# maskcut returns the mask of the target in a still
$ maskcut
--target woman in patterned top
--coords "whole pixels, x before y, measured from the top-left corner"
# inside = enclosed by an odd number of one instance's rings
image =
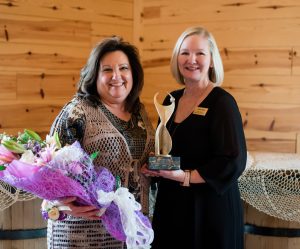
[[[51,134],[57,131],[62,144],[71,144],[77,140],[87,153],[101,152],[94,162],[96,167],[103,166],[109,169],[113,175],[121,178],[122,185],[128,188],[142,205],[143,214],[148,214],[149,179],[140,173],[140,168],[145,162],[150,151],[153,151],[154,141],[154,131],[139,97],[143,86],[144,76],[137,49],[132,45],[117,37],[111,37],[104,40],[93,49],[87,62],[81,73],[77,94],[70,102],[65,105],[51,127]],[[48,232],[47,241],[49,249],[89,248],[106,249],[116,249],[125,248],[125,244],[116,240],[108,234],[97,214],[99,210],[92,206],[76,206],[74,197],[63,199],[62,204],[70,207],[72,211],[65,211],[68,215],[65,220],[48,220]]]

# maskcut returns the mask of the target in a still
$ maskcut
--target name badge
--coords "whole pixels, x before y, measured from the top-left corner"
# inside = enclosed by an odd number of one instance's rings
[[[208,108],[201,107],[197,107],[194,111],[193,114],[198,115],[205,116],[208,110]]]

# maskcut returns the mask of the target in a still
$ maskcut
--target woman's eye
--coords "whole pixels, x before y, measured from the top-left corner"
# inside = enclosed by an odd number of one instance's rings
[[[110,68],[104,68],[103,67],[102,72],[111,72],[113,70]]]
[[[197,55],[205,56],[207,54],[204,52],[198,52]]]
[[[126,71],[130,68],[126,66],[122,66],[120,69],[120,70],[125,71]]]
[[[188,52],[181,52],[181,55],[188,55]]]

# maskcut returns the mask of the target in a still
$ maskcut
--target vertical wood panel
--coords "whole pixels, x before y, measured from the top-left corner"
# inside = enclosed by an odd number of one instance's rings
[[[92,34],[91,41],[91,45],[93,46],[95,45],[103,39],[109,36],[113,36],[114,35],[123,37],[123,39],[127,41],[132,42],[133,38],[133,31],[131,26],[122,25],[120,24],[117,25],[113,24],[93,23],[91,24],[92,28],[92,31],[91,36]]]
[[[49,133],[50,125],[62,107],[75,93],[81,69],[85,64],[93,46],[105,37],[112,35],[118,35],[123,36],[125,40],[133,42],[133,0],[72,0],[68,1],[58,0],[41,0],[12,1],[0,0],[0,133],[5,132],[14,135],[26,128],[35,130],[43,137]],[[26,202],[18,202],[8,209],[0,213],[0,228],[5,229],[40,228],[47,226],[40,216],[40,200]],[[0,241],[0,249],[46,249],[46,238],[37,239],[9,241]]]
[[[247,1],[232,2],[225,0],[208,1],[186,0],[153,0],[149,1],[127,0],[112,0],[86,1],[80,0],[12,1],[0,0],[0,132],[6,130],[14,132],[29,125],[41,132],[46,133],[52,119],[66,100],[71,97],[80,70],[85,63],[92,46],[104,37],[113,34],[117,34],[134,43],[140,50],[145,71],[145,85],[142,96],[152,121],[156,126],[157,114],[153,105],[153,96],[156,91],[165,92],[180,87],[170,75],[169,62],[174,44],[180,33],[189,26],[202,25],[211,30],[217,41],[224,61],[225,71],[224,88],[233,94],[237,100],[241,110],[249,149],[282,152],[295,152],[299,146],[296,137],[299,132],[300,104],[300,64],[299,55],[300,41],[299,16],[300,4],[298,0],[279,1],[275,0]],[[251,241],[246,237],[247,249],[276,248],[297,249],[297,240],[289,239],[281,243],[277,238],[268,243],[261,238]],[[13,117],[7,112],[15,113],[20,117]],[[44,98],[41,97],[41,88],[44,92]]]
[[[142,29],[140,47],[143,52],[143,62],[146,76],[145,89],[142,96],[154,124],[157,117],[153,103],[153,94],[158,91],[162,92],[181,87],[175,83],[170,74],[169,62],[173,48],[178,37],[182,31],[191,26],[203,26],[213,33],[219,46],[225,69],[225,79],[223,87],[236,98],[242,115],[248,150],[252,150],[295,153],[300,148],[298,136],[300,128],[300,82],[299,78],[300,70],[299,49],[300,45],[299,14],[300,3],[296,0],[278,1],[274,0],[248,1],[244,0],[235,2],[225,0],[207,1],[185,0],[187,1],[154,0],[143,2],[142,23]],[[245,249],[294,249],[299,248],[299,238],[282,238],[245,235]],[[272,225],[280,227],[299,227],[299,224],[294,224],[269,217],[250,207],[246,207],[245,214],[248,220],[255,224],[264,225]]]
[[[112,0],[96,0],[98,1],[90,0],[70,0],[66,1],[60,0],[46,0],[42,1],[38,0],[18,1],[11,2],[13,1],[0,0],[0,13],[22,15],[37,17],[44,17],[68,20],[79,20],[91,22],[98,22],[114,24],[122,23],[131,26],[132,24],[132,1]]]
[[[176,1],[166,0],[152,0],[150,1],[145,1],[143,10],[144,16],[144,21],[145,25],[166,23],[169,24],[175,23],[176,24],[184,22],[188,23],[199,24],[199,22],[206,22],[215,20],[220,21],[233,20],[236,22],[243,20],[251,20],[255,19],[264,22],[269,19],[273,20],[280,19],[299,18],[300,5],[297,0],[273,1],[266,0],[252,1],[243,0],[234,2],[225,0],[209,1],[200,2],[195,0]]]
[[[34,0],[8,2],[4,0],[0,1],[0,122],[0,132],[7,130],[14,133],[25,128],[34,128],[45,135],[50,126],[61,107],[75,94],[80,71],[85,64],[92,47],[103,38],[112,35],[118,35],[131,42],[133,41],[133,0],[107,0],[91,1],[73,0],[69,1],[55,0],[38,1]],[[17,114],[12,117],[11,113]]]
[[[35,100],[40,101],[52,99],[52,100],[63,99],[67,100],[71,99],[76,91],[79,78],[79,73],[77,72],[67,74],[53,74],[49,73],[35,74],[17,74],[17,96],[18,100],[26,101]],[[56,83],[59,82],[59,84]]]
[[[292,70],[292,74],[295,75],[300,75],[300,46],[295,46],[294,48],[293,46],[292,55],[292,66],[293,64]]]
[[[14,73],[6,74],[8,73],[0,73],[0,89],[1,87],[0,95],[0,99],[3,100],[12,100],[16,99],[16,74]]]
[[[0,211],[0,228],[4,230],[11,230],[12,228],[12,218],[11,220],[12,214],[12,208],[9,208],[2,211]],[[5,249],[12,248],[12,242],[10,241],[0,241],[0,249]]]
[[[299,129],[300,85],[298,76],[300,71],[298,54],[300,40],[299,21],[298,12],[300,5],[297,0],[290,0],[283,2],[263,0],[254,2],[242,1],[236,3],[223,0],[201,2],[201,4],[194,0],[180,1],[162,0],[164,1],[147,1],[143,2],[141,26],[143,31],[140,46],[143,52],[143,62],[146,78],[145,90],[142,96],[149,110],[154,112],[152,100],[154,92],[180,88],[171,77],[169,65],[171,54],[177,38],[185,28],[192,26],[205,26],[212,32],[217,41],[223,61],[225,70],[225,81],[223,87],[235,96],[240,107],[246,132],[251,131],[252,136],[246,139],[249,149],[265,150],[288,152],[294,152],[296,148],[296,138],[283,138],[280,134],[287,132],[298,133]],[[268,133],[267,139],[260,136],[263,131]],[[151,118],[155,118],[157,114],[151,112]]]
[[[21,20],[15,20],[13,15],[9,18],[0,18],[0,25],[1,29],[0,36],[0,42],[25,43],[48,44],[52,44],[72,46],[82,46],[82,44],[88,44],[90,37],[91,30],[90,23],[82,21],[57,20],[46,18],[38,18],[28,17],[26,20],[25,17]]]

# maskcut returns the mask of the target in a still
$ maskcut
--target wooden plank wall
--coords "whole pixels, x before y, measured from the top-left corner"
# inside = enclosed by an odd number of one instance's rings
[[[37,0],[18,1],[0,0],[0,132],[6,131],[7,133],[14,134],[26,128],[34,129],[44,135],[48,133],[50,125],[61,108],[75,93],[80,70],[84,65],[93,46],[104,37],[112,35],[120,35],[131,42],[133,38],[133,0],[67,0],[47,0],[43,1]]]
[[[239,104],[243,119],[249,150],[256,150],[290,152],[296,152],[296,135],[300,128],[300,28],[300,2],[296,0],[259,0],[251,1],[243,0],[239,1],[221,0],[202,1],[194,0],[144,0],[137,3],[134,21],[136,26],[140,26],[138,35],[134,35],[134,40],[141,50],[146,74],[146,84],[143,98],[151,115],[152,119],[156,119],[157,115],[153,107],[153,96],[156,91],[166,91],[180,87],[170,75],[169,62],[173,47],[178,37],[185,28],[192,26],[203,26],[212,32],[216,39],[223,59],[225,70],[225,79],[223,87],[233,94]]]
[[[134,42],[140,50],[145,72],[145,85],[142,98],[154,124],[158,118],[153,105],[153,94],[158,91],[165,92],[179,87],[172,78],[169,71],[169,62],[173,47],[180,33],[187,27],[201,25],[206,27],[214,34],[221,52],[225,68],[225,80],[223,87],[233,94],[239,104],[243,119],[247,141],[248,149],[281,152],[295,152],[297,145],[296,137],[300,129],[300,28],[300,2],[296,0],[256,0],[250,1],[212,0],[208,1],[190,0],[45,0],[0,0],[0,132],[16,133],[24,128],[31,128],[44,135],[48,133],[51,123],[64,103],[71,98],[75,91],[80,69],[85,63],[91,49],[96,42],[109,35],[122,35],[126,40]],[[27,243],[17,242],[9,245],[0,244],[0,248],[25,248]],[[294,243],[289,248],[297,248],[295,241],[281,240],[282,248],[288,248],[288,243]],[[17,206],[18,210],[27,210],[26,201],[21,207]],[[266,246],[267,242],[260,241],[261,248],[272,248]],[[41,248],[40,245],[34,246],[30,245],[26,248]],[[251,248],[259,248],[258,244]]]
[[[10,134],[16,134],[26,128],[34,129],[44,136],[49,132],[50,125],[62,107],[75,93],[80,70],[84,65],[93,46],[103,38],[112,35],[120,35],[132,43],[133,38],[133,0],[42,0],[12,0],[0,0],[0,132],[4,131]],[[41,200],[36,199],[32,201],[20,202],[0,213],[0,230],[40,228],[47,226],[40,216],[40,208]],[[46,249],[46,238],[41,239],[19,240],[0,240],[0,249]]]
[[[114,34],[123,36],[127,40],[132,41],[139,47],[145,70],[145,86],[142,97],[155,125],[157,117],[153,104],[152,97],[157,90],[163,92],[179,87],[171,77],[168,64],[175,41],[181,32],[189,26],[202,25],[211,30],[217,41],[223,58],[225,69],[225,81],[223,87],[231,92],[238,101],[243,118],[249,150],[260,150],[294,152],[296,147],[296,135],[299,130],[298,120],[300,96],[300,61],[297,56],[300,46],[299,16],[300,4],[297,0],[275,0],[245,1],[233,2],[226,0],[203,1],[191,0],[184,1],[174,0],[113,0],[86,1],[78,0],[65,1],[61,0],[49,1],[30,0],[26,1],[14,1],[0,0],[0,132],[5,131],[13,134],[26,127],[34,129],[44,134],[48,132],[51,123],[63,104],[72,96],[75,90],[80,69],[84,64],[92,46],[103,37]]]
[[[297,146],[297,135],[300,129],[300,29],[300,2],[296,0],[256,0],[252,1],[212,0],[208,1],[190,0],[145,0],[141,2],[137,0],[134,13],[134,22],[140,32],[134,34],[134,40],[141,50],[145,72],[146,81],[143,99],[154,123],[157,118],[153,105],[153,95],[158,91],[164,92],[183,87],[177,84],[170,74],[169,63],[172,51],[176,41],[182,31],[191,26],[203,26],[213,33],[219,46],[225,69],[225,79],[223,87],[235,97],[238,102],[242,116],[249,150],[255,150],[279,152],[296,152]],[[245,249],[294,249],[299,248],[299,238],[282,238],[245,235]],[[299,228],[299,224],[288,222],[268,216],[246,205],[245,210],[245,221],[254,224],[265,226]]]

